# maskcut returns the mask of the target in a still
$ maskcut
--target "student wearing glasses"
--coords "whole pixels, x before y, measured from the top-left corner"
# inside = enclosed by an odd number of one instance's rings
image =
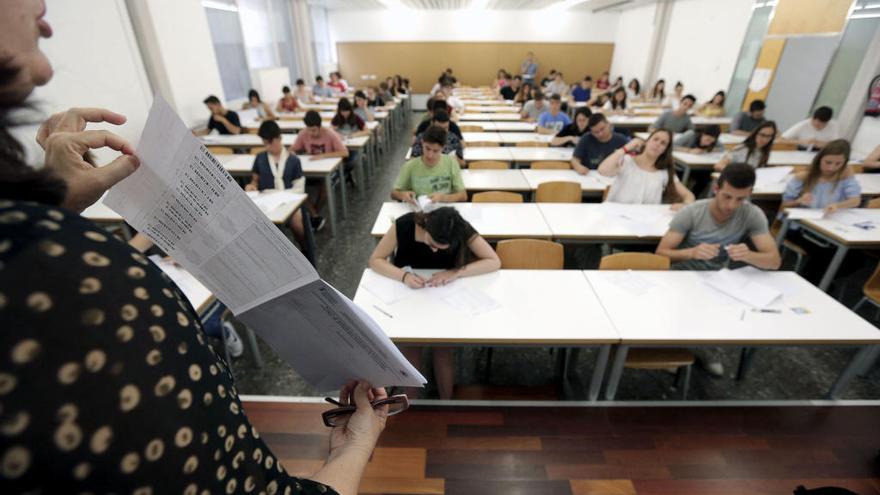
[[[442,207],[427,213],[409,213],[397,218],[371,254],[369,262],[370,268],[379,274],[398,281],[413,289],[443,286],[459,278],[484,274],[500,269],[501,262],[494,250],[453,207]],[[453,396],[454,380],[453,349],[446,347],[434,347],[433,352],[434,372],[440,398],[449,399]],[[422,347],[403,347],[402,352],[416,368],[421,369]],[[412,271],[418,269],[428,269],[441,270],[430,276],[422,276]]]
[[[607,177],[616,177],[606,200],[612,202],[635,204],[672,204],[674,209],[678,209],[687,204],[693,203],[695,199],[694,194],[681,183],[675,173],[672,157],[672,132],[663,129],[652,132],[639,153],[635,151],[641,140],[635,139],[610,155],[599,165],[598,172]]]
[[[730,151],[725,153],[719,162],[714,165],[714,171],[722,171],[729,163],[745,163],[755,168],[759,168],[766,167],[776,137],[777,131],[776,125],[774,121],[765,121],[753,130],[742,144]]]
[[[447,131],[440,126],[432,125],[420,135],[421,149],[421,156],[411,159],[404,164],[394,184],[391,198],[397,201],[402,201],[417,205],[417,198],[421,196],[427,196],[434,202],[463,202],[468,200],[462,177],[459,164],[456,158],[442,153],[447,143]]]

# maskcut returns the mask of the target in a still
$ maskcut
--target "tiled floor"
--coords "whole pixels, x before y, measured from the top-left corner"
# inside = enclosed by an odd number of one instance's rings
[[[733,381],[740,349],[728,349],[723,356],[728,376],[717,380],[695,369],[689,394],[691,399],[820,399],[854,352],[852,349],[780,347],[758,350],[746,380]],[[353,296],[375,242],[369,233],[381,204],[388,199],[392,184],[402,163],[409,141],[409,136],[401,136],[391,145],[391,149],[363,192],[351,191],[348,217],[340,223],[338,236],[332,239],[328,228],[317,234],[319,272],[323,278],[349,297]],[[257,369],[248,350],[233,363],[239,390],[244,394],[315,396],[327,391],[314,391],[262,341],[259,348],[266,364]],[[495,349],[490,383],[494,385],[542,385],[552,381],[554,359],[546,349]],[[673,376],[664,372],[627,370],[616,395],[619,400],[677,399],[681,392],[672,388]],[[469,348],[460,350],[457,356],[457,383],[467,384],[480,383],[484,377],[485,350]],[[845,397],[854,399],[880,399],[880,365],[876,365],[868,376],[854,380]],[[566,268],[595,268],[598,264],[598,253],[596,249],[566,247]],[[860,288],[876,264],[876,259],[865,260],[865,266],[848,278],[844,300],[851,307],[860,295]],[[576,370],[579,376],[589,377],[596,352],[587,350],[581,354]],[[864,316],[871,318],[874,311],[865,311]],[[434,392],[429,385],[427,396],[433,396]]]

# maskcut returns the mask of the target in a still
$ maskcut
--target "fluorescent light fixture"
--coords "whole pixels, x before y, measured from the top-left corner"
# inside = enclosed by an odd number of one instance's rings
[[[234,4],[213,0],[202,0],[201,3],[203,7],[218,10],[233,12],[238,12],[238,7]]]
[[[571,8],[580,4],[587,2],[591,0],[563,0],[547,6],[542,10],[549,11],[560,11],[567,10]]]

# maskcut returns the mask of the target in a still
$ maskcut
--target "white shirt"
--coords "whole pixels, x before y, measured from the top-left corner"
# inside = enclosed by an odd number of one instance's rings
[[[285,188],[283,178],[284,170],[289,154],[286,147],[282,147],[282,151],[277,162],[271,153],[267,153],[270,171],[272,172],[274,180],[274,189],[279,190],[284,190]],[[294,192],[299,193],[305,193],[305,177],[300,177],[302,178],[294,180],[290,189]]]
[[[829,121],[825,127],[821,130],[816,129],[812,124],[812,119],[809,118],[795,124],[783,133],[782,138],[791,139],[799,141],[813,140],[826,141],[830,141],[839,138],[840,134],[838,123],[834,120]]]
[[[458,97],[454,95],[449,95],[446,100],[447,104],[448,105],[453,108],[454,111],[460,113],[464,112],[465,106],[463,103]]]
[[[620,168],[606,200],[610,202],[634,204],[662,204],[663,194],[668,183],[668,170],[647,171],[639,167],[632,156],[624,155],[622,159],[623,164]]]

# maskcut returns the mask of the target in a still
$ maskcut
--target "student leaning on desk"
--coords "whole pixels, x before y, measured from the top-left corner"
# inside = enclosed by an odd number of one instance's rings
[[[447,142],[447,131],[440,127],[432,125],[420,136],[422,155],[411,159],[404,164],[394,184],[391,199],[417,204],[417,198],[421,196],[427,196],[434,202],[462,202],[467,201],[467,195],[457,160],[453,156],[442,154]]]
[[[5,123],[0,123],[0,308],[0,394],[3,406],[3,439],[0,443],[0,483],[4,493],[132,493],[246,492],[354,494],[385,421],[388,409],[373,409],[369,400],[386,396],[384,390],[352,382],[340,391],[341,401],[358,405],[348,421],[331,430],[328,460],[310,480],[291,477],[248,420],[228,367],[209,346],[198,316],[179,288],[145,257],[79,214],[115,184],[131,175],[139,165],[132,145],[110,131],[85,130],[88,121],[122,125],[126,117],[100,108],[78,108],[51,117],[40,128],[36,141],[46,151],[44,167],[35,171],[24,162],[21,145],[12,138]],[[13,0],[4,2],[4,15],[0,17],[0,108],[18,109],[36,86],[49,82],[53,71],[37,41],[52,34],[42,1]],[[82,160],[85,152],[107,146],[123,154],[108,164],[97,168]]]
[[[458,278],[483,274],[500,269],[501,262],[494,250],[453,207],[443,207],[428,213],[409,213],[396,219],[370,256],[369,265],[371,269],[382,275],[399,281],[414,289],[443,286]],[[453,349],[437,347],[433,349],[435,377],[441,399],[451,399],[454,383]],[[404,347],[402,352],[416,368],[420,368],[422,347]],[[412,271],[412,269],[442,269],[426,279]],[[412,389],[409,394],[417,392]]]
[[[725,152],[721,159],[713,167],[715,171],[722,171],[729,163],[745,163],[755,168],[759,168],[766,167],[778,132],[775,122],[767,120],[761,123],[753,129],[746,139],[739,145],[729,152]]]

